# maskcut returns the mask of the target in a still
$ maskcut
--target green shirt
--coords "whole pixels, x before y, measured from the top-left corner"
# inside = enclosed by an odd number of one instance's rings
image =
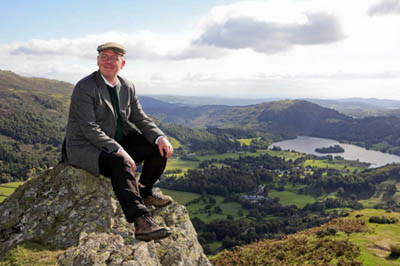
[[[108,85],[107,86],[107,87],[109,91],[111,100],[113,105],[117,126],[114,139],[117,141],[121,141],[122,140],[124,136],[123,129],[123,123],[122,118],[120,113],[119,98],[119,92],[117,88],[118,87],[112,87]]]

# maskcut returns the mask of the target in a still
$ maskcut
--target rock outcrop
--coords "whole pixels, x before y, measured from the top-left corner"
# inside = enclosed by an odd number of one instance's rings
[[[60,164],[54,168],[46,171],[24,183],[7,199],[0,206],[0,257],[12,248],[25,241],[37,241],[45,245],[66,250],[59,258],[59,265],[179,265],[211,265],[198,242],[196,234],[185,207],[175,202],[165,207],[151,210],[157,222],[169,226],[172,232],[171,236],[163,240],[146,242],[135,240],[134,235],[134,226],[126,222],[118,202],[115,198],[109,179],[101,176],[96,177],[83,170]]]

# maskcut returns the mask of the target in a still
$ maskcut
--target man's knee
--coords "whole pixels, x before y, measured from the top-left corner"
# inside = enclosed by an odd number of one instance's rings
[[[120,174],[127,171],[129,172],[133,172],[132,166],[130,163],[129,158],[128,158],[122,154],[120,154],[116,152],[109,154],[103,154],[100,160],[99,159],[101,173],[107,176],[111,176],[113,175]]]

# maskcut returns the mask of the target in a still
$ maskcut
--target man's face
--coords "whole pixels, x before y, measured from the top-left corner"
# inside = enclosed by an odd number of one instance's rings
[[[107,80],[112,81],[115,79],[120,70],[124,67],[125,63],[125,61],[122,56],[112,50],[108,49],[102,51],[101,52],[97,58],[97,64],[101,73]]]

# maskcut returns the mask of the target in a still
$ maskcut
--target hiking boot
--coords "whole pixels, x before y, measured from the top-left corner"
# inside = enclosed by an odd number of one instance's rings
[[[157,240],[165,238],[171,235],[171,233],[170,228],[157,225],[153,219],[150,215],[145,215],[136,219],[134,223],[135,225],[135,238],[139,240],[146,241]]]
[[[146,206],[150,206],[161,207],[165,206],[169,204],[173,201],[171,197],[167,195],[163,195],[161,191],[159,192],[154,192],[143,199]]]

